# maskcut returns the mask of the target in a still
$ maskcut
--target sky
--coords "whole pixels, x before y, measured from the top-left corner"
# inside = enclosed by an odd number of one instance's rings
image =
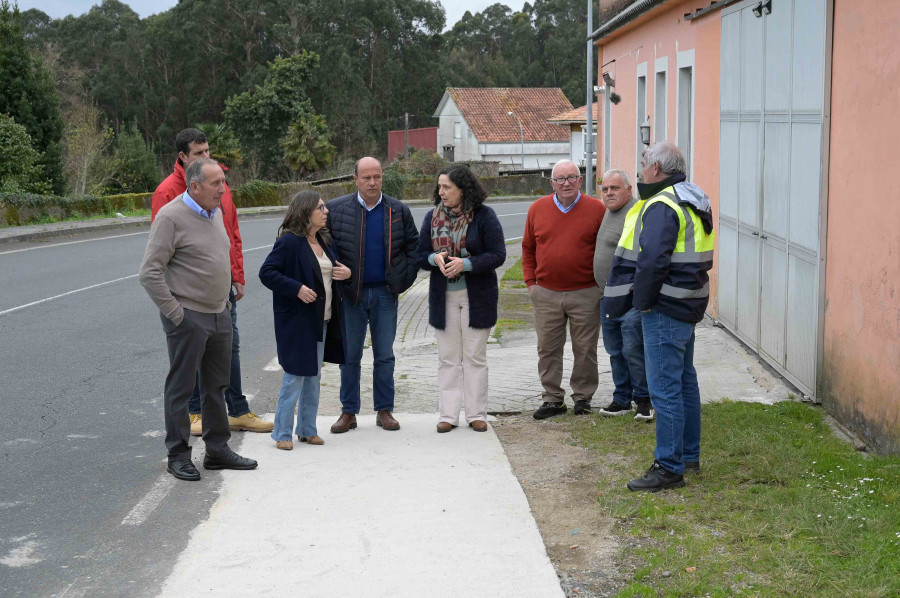
[[[38,8],[53,18],[60,18],[70,14],[80,15],[86,12],[95,4],[99,4],[101,0],[18,0],[18,7],[23,11],[32,8]],[[520,10],[525,0],[441,0],[445,9],[448,28],[460,20],[466,10],[473,13],[478,12],[495,3],[499,2],[505,4],[514,10]],[[125,4],[129,5],[143,18],[155,13],[164,12],[176,4],[178,0],[123,0]]]

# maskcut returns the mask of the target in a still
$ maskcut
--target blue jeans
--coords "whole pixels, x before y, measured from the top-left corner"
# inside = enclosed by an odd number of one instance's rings
[[[699,461],[701,424],[700,395],[696,372],[693,363],[695,337],[693,324],[677,320],[657,311],[642,313],[642,320],[647,377],[651,398],[656,414],[656,440],[655,459],[668,471],[678,474],[684,473],[684,461]]]
[[[612,400],[621,406],[630,407],[631,401],[645,400],[649,398],[645,365],[643,332],[640,312],[633,308],[620,318],[606,318],[601,313],[601,324],[604,347],[609,355],[612,377],[615,387]]]
[[[317,435],[316,419],[319,402],[321,371],[325,342],[323,333],[323,341],[317,342],[317,348],[318,370],[316,376],[296,376],[285,372],[276,408],[274,427],[271,437],[276,441],[290,440],[294,419],[295,408],[299,399],[299,407],[296,420],[295,435],[309,437]],[[327,321],[324,326],[327,330]]]
[[[240,339],[237,326],[236,303],[233,288],[229,294],[230,310],[232,321],[232,339],[229,384],[225,393],[225,399],[228,415],[232,417],[238,417],[250,412],[249,405],[245,396],[242,392],[240,357],[239,351]],[[200,380],[198,371],[195,381],[195,385],[189,403],[189,414],[201,414],[200,391]]]
[[[398,299],[386,285],[363,287],[359,304],[353,305],[348,301],[342,302],[342,320],[348,345],[345,349],[345,364],[340,365],[341,377],[340,399],[343,413],[358,414],[361,406],[360,393],[361,363],[367,327],[370,331],[373,354],[373,398],[375,411],[385,410],[392,411],[394,407],[394,381],[393,377],[395,361],[393,349],[398,317]]]

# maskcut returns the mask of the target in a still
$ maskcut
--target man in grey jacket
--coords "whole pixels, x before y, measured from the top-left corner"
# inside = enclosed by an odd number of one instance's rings
[[[625,315],[617,318],[606,317],[601,311],[601,328],[605,350],[609,355],[612,378],[615,386],[611,403],[598,412],[608,418],[632,413],[631,402],[635,402],[637,411],[634,417],[636,421],[652,421],[654,417],[645,371],[641,314],[632,307]],[[626,216],[637,201],[633,196],[628,174],[622,170],[614,169],[605,172],[601,180],[601,197],[607,209],[606,216],[598,232],[594,258],[594,276],[600,288],[604,289],[619,239],[622,233]]]
[[[178,479],[197,482],[201,476],[191,461],[190,431],[188,405],[198,370],[201,378],[201,404],[204,415],[202,435],[206,446],[205,469],[254,469],[258,464],[233,452],[228,445],[230,434],[224,394],[229,382],[231,354],[232,328],[228,298],[231,285],[230,240],[223,224],[220,202],[225,189],[225,174],[215,161],[203,158],[190,163],[185,174],[187,188],[184,193],[160,209],[152,225],[144,258],[140,270],[140,282],[159,309],[163,328],[167,338],[170,367],[164,390],[165,443],[168,450],[168,472]]]

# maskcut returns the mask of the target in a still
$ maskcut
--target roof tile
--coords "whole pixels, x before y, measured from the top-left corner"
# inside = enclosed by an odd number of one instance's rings
[[[569,142],[569,131],[547,120],[563,111],[572,110],[572,105],[559,88],[447,88],[449,93],[479,142],[517,142],[521,139],[519,123],[515,115],[520,116],[525,142]],[[509,111],[515,112],[513,116],[508,115]]]

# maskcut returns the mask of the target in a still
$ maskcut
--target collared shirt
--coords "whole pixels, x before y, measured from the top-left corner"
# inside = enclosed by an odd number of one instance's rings
[[[195,212],[204,217],[208,219],[212,218],[218,210],[218,207],[208,211],[203,209],[193,198],[191,198],[187,190],[183,194],[183,200],[185,204],[189,207]]]
[[[360,204],[368,211],[370,211],[377,207],[381,202],[383,197],[383,193],[380,194],[378,200],[373,207],[369,207],[359,193],[357,193],[357,197]]]
[[[553,196],[554,200],[557,207],[564,213],[568,213],[578,202],[583,194],[579,190],[578,194],[573,202],[567,207],[563,206],[563,205],[559,200],[555,192]]]

